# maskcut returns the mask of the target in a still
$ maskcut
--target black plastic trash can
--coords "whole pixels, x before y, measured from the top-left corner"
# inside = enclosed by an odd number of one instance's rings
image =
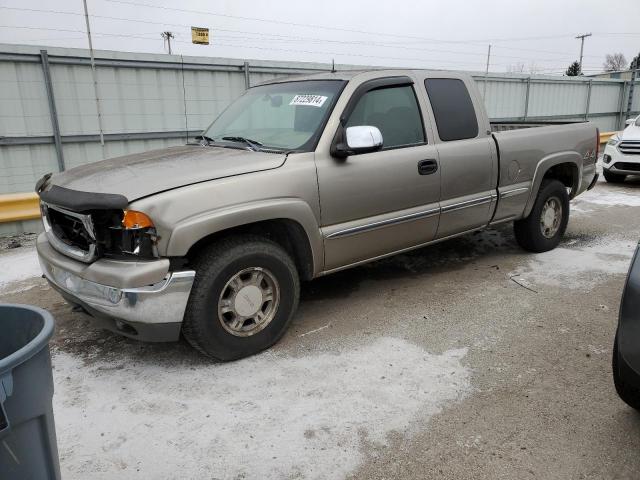
[[[54,331],[54,318],[46,311],[35,307],[23,305],[0,304],[0,480],[61,479],[52,406],[53,384],[50,353],[48,343]]]

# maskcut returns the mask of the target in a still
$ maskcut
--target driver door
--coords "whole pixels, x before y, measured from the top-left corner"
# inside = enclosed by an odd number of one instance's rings
[[[379,151],[351,155],[346,158],[337,158],[327,155],[318,155],[316,159],[320,198],[322,229],[325,245],[325,271],[330,271],[413,247],[433,240],[437,230],[439,216],[440,178],[437,149],[429,140],[431,128],[425,128],[420,102],[410,77],[402,76],[370,80],[356,88],[341,117],[341,129],[353,126],[376,126],[382,134],[383,146]]]

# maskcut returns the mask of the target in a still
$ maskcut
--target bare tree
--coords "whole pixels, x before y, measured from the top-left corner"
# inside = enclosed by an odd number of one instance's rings
[[[539,73],[540,69],[540,67],[532,60],[529,65],[529,67],[528,69],[530,74],[535,74]]]
[[[624,70],[627,65],[627,61],[623,53],[615,53],[613,54],[607,54],[603,67],[605,71],[617,71]]]

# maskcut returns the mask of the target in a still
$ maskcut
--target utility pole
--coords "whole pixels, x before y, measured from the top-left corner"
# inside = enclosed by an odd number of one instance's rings
[[[579,63],[580,68],[579,70],[579,74],[582,74],[583,56],[584,41],[586,37],[588,37],[592,36],[592,33],[587,33],[585,34],[576,36],[575,38],[581,40],[580,56]]]
[[[634,94],[634,89],[636,81],[638,78],[638,74],[640,70],[640,53],[637,54],[639,55],[635,57],[630,66],[631,74],[631,80],[629,85],[629,89],[627,107],[626,111],[627,119],[630,114],[632,110],[632,106]]]
[[[161,37],[166,40],[166,41],[168,45],[168,52],[171,56],[172,53],[171,44],[171,39],[175,38],[173,33],[169,31],[166,31],[161,33]]]
[[[486,66],[484,79],[483,86],[483,100],[485,99],[486,95],[487,80],[490,62],[491,47],[490,43],[488,46],[488,50]]]
[[[100,142],[103,148],[104,146],[104,139],[102,123],[102,119],[101,108],[99,99],[97,79],[94,54],[92,42],[89,17],[87,5],[87,0],[83,0],[84,10],[88,40],[90,55],[90,62],[94,89],[94,93],[96,104],[99,132]]]

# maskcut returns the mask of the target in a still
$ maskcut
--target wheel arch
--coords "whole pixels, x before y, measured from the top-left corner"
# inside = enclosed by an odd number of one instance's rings
[[[301,278],[306,281],[312,278],[323,268],[323,245],[318,225],[311,209],[306,203],[295,200],[268,201],[238,206],[208,213],[180,222],[173,230],[167,246],[167,256],[192,258],[203,247],[224,237],[246,234],[262,236],[274,241],[283,247],[294,259]]]
[[[530,194],[526,204],[523,217],[528,217],[533,207],[542,183],[546,179],[557,179],[570,189],[570,198],[573,198],[580,190],[580,184],[582,176],[582,157],[576,152],[560,152],[544,158],[539,162],[534,175]]]

